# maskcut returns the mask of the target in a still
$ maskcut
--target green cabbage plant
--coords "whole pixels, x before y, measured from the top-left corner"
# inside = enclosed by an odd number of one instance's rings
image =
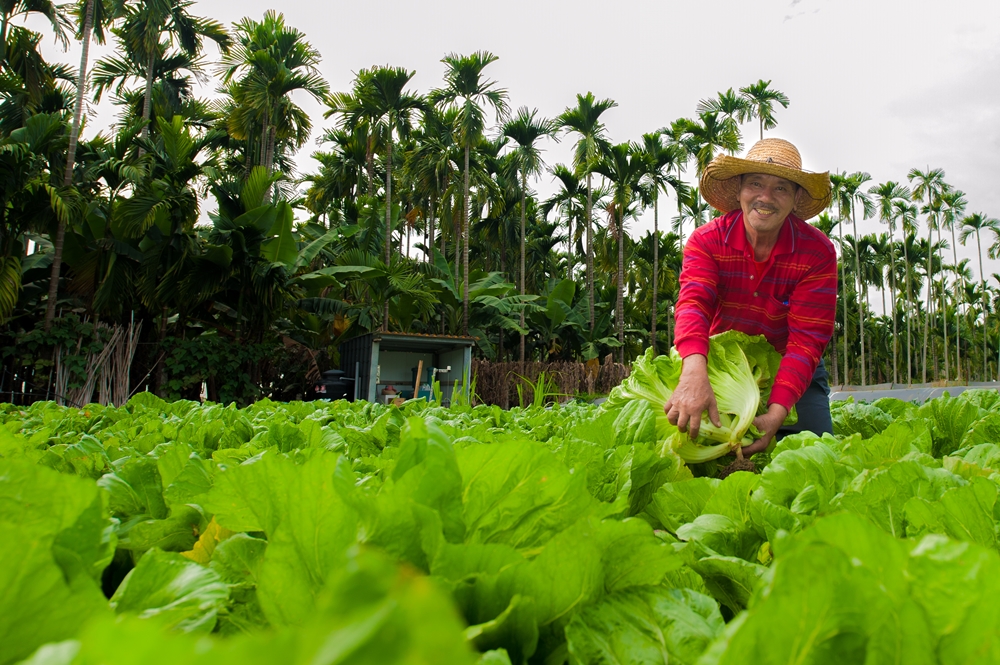
[[[768,400],[781,357],[762,335],[750,336],[738,331],[728,331],[709,338],[708,375],[717,402],[721,424],[718,428],[710,422],[707,412],[703,414],[697,440],[692,440],[669,423],[663,409],[677,385],[681,374],[682,360],[675,347],[669,354],[654,356],[651,348],[635,361],[630,376],[611,392],[605,408],[620,408],[633,400],[640,399],[650,402],[656,414],[656,437],[688,463],[698,463],[718,458],[743,445],[748,445],[762,434],[753,425],[754,417],[766,412]],[[797,420],[794,407],[784,424],[794,424]]]

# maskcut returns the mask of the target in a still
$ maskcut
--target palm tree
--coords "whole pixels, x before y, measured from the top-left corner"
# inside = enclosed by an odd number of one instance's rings
[[[906,319],[907,377],[907,385],[912,386],[912,360],[911,356],[912,340],[912,333],[911,326],[914,303],[913,302],[911,254],[910,248],[915,242],[917,227],[917,206],[906,201],[900,200],[893,203],[894,212],[900,223],[903,239],[901,243],[904,261],[904,276],[906,292]]]
[[[857,204],[861,204],[864,219],[870,218],[874,211],[871,199],[861,188],[864,183],[871,180],[871,176],[865,172],[855,172],[849,176],[849,182],[845,193],[849,196],[849,208],[855,240],[858,238],[856,222],[857,218],[856,208]],[[859,322],[861,359],[860,357],[862,386],[866,386],[866,362],[863,312],[859,302]],[[859,297],[864,286],[862,273],[858,262],[860,258],[859,248],[855,246],[855,267],[858,283]],[[866,302],[868,291],[865,287],[865,296]]]
[[[146,0],[140,3],[125,5],[121,27],[115,29],[127,58],[144,64],[145,92],[143,98],[142,119],[147,122],[142,131],[142,138],[147,137],[151,110],[154,75],[157,59],[162,58],[165,51],[162,39],[166,36],[168,45],[176,44],[184,54],[194,58],[200,53],[204,38],[214,41],[223,53],[227,53],[231,40],[222,24],[211,19],[192,16],[186,10],[194,4],[191,0]]]
[[[980,373],[976,368],[980,360],[974,356],[980,351],[977,336],[987,330],[978,326],[981,310],[985,308],[984,294],[971,268],[966,267],[971,263],[971,259],[963,259],[959,267],[959,273],[967,269],[967,279],[959,299],[963,306],[963,313],[967,334],[967,340],[965,360],[965,375],[970,383],[978,373],[978,381],[986,381],[988,369]]]
[[[994,311],[1000,313],[1000,307],[998,301],[1000,301],[1000,289],[994,287],[991,291],[993,294],[993,307]],[[1000,343],[998,343],[998,349],[997,366],[998,374],[1000,374]],[[995,281],[997,281],[1000,285],[1000,275],[993,273],[991,275]],[[1000,342],[1000,330],[998,330],[998,342]],[[998,320],[998,327],[1000,327],[1000,320]],[[991,257],[993,255],[991,249]]]
[[[962,381],[961,330],[961,319],[968,308],[963,306],[968,304],[966,297],[969,291],[969,284],[973,278],[973,273],[970,265],[972,259],[961,259],[958,263],[943,266],[944,272],[953,274],[953,281],[950,288],[951,294],[951,308],[955,309],[952,317],[955,322],[956,375],[958,381]],[[965,359],[966,365],[968,365],[971,355],[967,348]],[[943,277],[943,291],[947,292],[949,289]],[[966,381],[970,379],[970,374],[966,372]],[[972,331],[970,327],[968,338]],[[944,304],[948,304],[947,299]]]
[[[574,219],[581,223],[576,227],[579,232],[586,208],[586,192],[576,174],[563,164],[557,164],[551,170],[552,174],[559,184],[560,188],[553,196],[543,202],[541,210],[544,217],[557,208],[565,219],[567,224],[567,278],[573,281],[575,264],[574,255],[574,248],[576,240],[574,233]]]
[[[643,158],[634,145],[627,143],[612,146],[606,150],[604,158],[594,166],[594,171],[605,177],[612,183],[613,195],[609,206],[610,218],[614,225],[618,248],[616,311],[616,322],[618,330],[619,352],[620,361],[624,362],[624,307],[623,303],[624,287],[624,249],[625,239],[624,226],[626,217],[633,213],[633,204],[636,200],[646,168]]]
[[[650,343],[656,355],[656,327],[658,316],[659,250],[658,201],[660,192],[665,190],[669,184],[678,196],[685,192],[687,186],[671,173],[685,157],[682,151],[675,143],[664,143],[661,133],[657,132],[650,134],[644,134],[640,155],[645,162],[646,171],[644,179],[653,199],[654,216],[652,282],[652,309],[650,331]]]
[[[922,171],[914,168],[909,171],[907,178],[913,184],[912,195],[914,201],[921,202],[926,199],[927,205],[923,211],[927,214],[928,236],[928,245],[932,245],[932,233],[936,223],[936,216],[932,214],[932,204],[946,187],[943,169],[937,169]],[[933,297],[931,290],[932,286],[931,271],[931,258],[930,253],[927,258],[928,289],[927,306],[924,322],[924,340],[922,366],[922,382],[926,382],[927,362],[927,349],[929,338],[929,320],[932,310]]]
[[[865,307],[869,313],[873,312],[870,300],[871,287],[875,287],[880,290],[884,283],[882,270],[885,261],[881,258],[880,252],[886,250],[887,238],[873,234],[867,234],[856,239],[858,251],[856,257],[859,263],[859,274]],[[874,351],[869,356],[869,366],[873,375],[876,364]],[[885,310],[884,291],[883,292],[883,311]]]
[[[516,145],[510,154],[512,159],[511,165],[519,175],[521,196],[520,207],[520,249],[519,292],[523,299],[525,295],[525,230],[527,187],[527,179],[529,175],[536,176],[541,173],[544,163],[541,158],[541,153],[537,143],[542,137],[553,137],[557,129],[553,121],[538,117],[537,109],[529,111],[526,107],[521,107],[515,116],[506,122],[502,129],[502,135],[514,141]],[[520,335],[520,363],[525,361],[525,336],[523,331]],[[522,308],[519,325],[524,329],[524,312]]]
[[[357,75],[353,94],[335,94],[330,99],[331,110],[342,114],[344,127],[352,129],[362,125],[367,127],[370,134],[378,137],[386,152],[384,261],[386,266],[391,266],[392,208],[392,162],[394,135],[404,138],[408,136],[412,128],[413,112],[428,108],[422,97],[404,90],[415,73],[402,68],[386,67],[361,70]],[[388,330],[388,303],[386,301],[382,327],[384,331]]]
[[[786,109],[790,103],[788,98],[784,93],[770,88],[771,80],[765,81],[761,79],[756,84],[740,88],[740,93],[751,108],[753,115],[758,118],[760,127],[760,139],[763,140],[763,131],[773,129],[777,124],[774,114],[774,102],[779,104]]]
[[[69,65],[46,62],[41,49],[43,34],[20,26],[10,26],[6,44],[6,59],[0,62],[0,133],[6,135],[26,125],[26,120],[30,115],[40,113],[62,112],[71,106],[67,83],[76,79]]]
[[[307,114],[291,101],[291,93],[304,91],[318,101],[323,101],[329,93],[328,85],[317,69],[320,59],[320,53],[304,39],[305,35],[295,28],[286,25],[283,14],[268,10],[260,22],[245,18],[234,25],[238,44],[223,56],[220,68],[224,90],[232,100],[225,118],[227,130],[236,138],[249,143],[259,136],[260,147],[256,164],[265,166],[269,173],[273,172],[278,139],[291,141],[295,148],[301,147],[308,139],[312,125]]]
[[[890,245],[891,241],[888,233],[874,233],[864,236],[862,240],[868,243],[868,249],[872,255],[868,258],[869,264],[865,273],[865,278],[868,282],[869,287],[873,286],[881,293],[882,307],[882,317],[890,316],[890,310],[886,302],[886,293],[889,289],[891,298],[892,271],[893,267],[891,260],[893,249]]]
[[[77,77],[73,122],[69,138],[63,182],[63,187],[68,188],[72,185],[77,147],[88,80],[87,73],[91,35],[95,35],[99,44],[105,43],[104,26],[114,17],[106,1],[84,0],[80,30],[82,46],[80,66]],[[53,243],[53,253],[48,296],[44,321],[44,331],[49,331],[54,320],[65,238],[66,224],[60,219]],[[0,44],[5,44],[5,37],[0,36]],[[5,28],[1,28],[0,33],[5,32]],[[22,5],[25,0],[19,0]]]
[[[841,258],[839,262],[840,276],[839,282],[845,296],[841,298],[843,306],[843,343],[844,363],[843,367],[844,377],[844,385],[850,382],[850,374],[848,360],[848,299],[846,295],[846,287],[845,264],[843,232],[843,199],[842,192],[846,183],[846,172],[835,172],[830,175],[831,183],[831,207],[835,202],[837,206],[837,217],[833,224],[837,226],[838,232],[837,244],[841,252]]]
[[[871,176],[864,172],[857,172],[850,174],[835,174],[830,177],[840,213],[839,217],[843,220],[843,210],[846,209],[852,223],[854,244],[853,251],[855,264],[854,268],[857,293],[859,300],[858,305],[859,317],[860,367],[861,385],[866,386],[866,362],[863,312],[860,300],[862,296],[862,279],[859,261],[859,249],[856,244],[858,239],[856,219],[856,204],[861,204],[863,213],[866,219],[873,214],[873,205],[871,199],[861,188],[864,183],[871,180]],[[845,375],[847,365],[846,361],[847,357],[845,352]],[[845,300],[845,323],[846,321],[846,298]]]
[[[699,176],[720,150],[732,153],[742,148],[738,129],[721,117],[717,111],[699,113],[697,120],[683,118],[676,121],[667,129],[659,130],[670,134],[683,144],[687,153],[695,158],[697,172]]]
[[[697,187],[687,186],[685,190],[678,193],[678,215],[672,218],[672,231],[678,235],[680,244],[682,248],[685,241],[683,227],[685,223],[691,222],[694,230],[711,221],[712,207],[703,200]]]
[[[67,31],[73,27],[66,12],[68,6],[56,4],[50,0],[1,0],[0,5],[0,51],[0,62],[6,62],[8,37],[11,21],[34,14],[40,15],[48,21],[56,39],[65,49],[68,45]]]
[[[874,198],[874,203],[877,209],[880,221],[888,225],[889,229],[889,268],[891,296],[893,307],[892,323],[893,327],[893,384],[898,383],[898,343],[897,322],[895,314],[896,300],[895,222],[898,217],[894,206],[897,202],[910,200],[910,193],[908,188],[892,181],[870,187],[868,191]]]
[[[462,231],[461,236],[463,240],[462,256],[464,284],[463,289],[463,333],[468,335],[469,309],[469,169],[470,151],[484,133],[485,127],[485,116],[484,105],[491,105],[498,120],[503,119],[508,113],[506,89],[496,87],[496,82],[483,77],[483,69],[499,58],[487,51],[479,51],[467,56],[450,54],[441,60],[446,65],[445,86],[430,93],[430,101],[435,104],[454,107],[459,111],[455,117],[455,133],[464,150]]]
[[[556,120],[557,126],[562,130],[575,133],[579,136],[574,152],[574,164],[579,175],[586,175],[587,183],[587,199],[585,216],[586,230],[586,263],[589,305],[589,316],[590,332],[595,330],[594,268],[592,215],[593,201],[592,178],[593,167],[609,147],[604,124],[600,120],[601,115],[618,104],[610,99],[597,100],[590,91],[585,95],[577,94],[577,107],[567,108]]]
[[[754,113],[749,101],[749,99],[730,88],[726,91],[718,93],[718,98],[700,101],[697,107],[698,114],[709,113],[717,113],[723,117],[723,121],[738,137],[740,136],[739,125],[751,119]],[[731,155],[735,153],[736,147],[729,151]]]
[[[206,60],[200,55],[192,55],[179,51],[170,51],[165,42],[160,46],[161,52],[156,59],[151,78],[153,82],[152,97],[147,125],[155,128],[159,117],[169,120],[172,116],[178,114],[207,123],[211,120],[210,113],[194,95],[194,80],[203,77]],[[114,91],[114,103],[125,107],[122,114],[123,124],[128,124],[141,116],[145,100],[146,63],[133,57],[127,51],[98,60],[93,69],[93,93],[95,101],[100,101],[106,91]],[[138,90],[127,87],[133,81],[142,81],[142,87]]]
[[[950,189],[941,194],[942,208],[941,222],[943,227],[951,230],[953,255],[953,265],[958,266],[955,226],[964,214],[967,202],[963,191],[955,189]],[[958,293],[963,292],[965,285],[963,273],[955,270],[956,279],[960,281],[957,288],[954,292],[955,313],[956,369],[956,380],[961,381],[961,355],[960,304],[958,298]],[[946,298],[947,288],[942,295],[943,302]],[[945,320],[946,339],[947,341],[947,320]]]
[[[810,222],[811,225],[817,228],[827,237],[832,237],[833,228],[838,225],[838,221],[833,218],[830,214],[823,212]],[[837,347],[836,328],[834,327],[830,343],[828,347],[830,352],[832,375],[834,385],[842,385],[840,378]],[[842,268],[841,270],[841,283],[842,281]],[[838,295],[840,285],[838,283]]]
[[[991,230],[995,235],[1000,234],[1000,220],[988,217],[983,213],[979,212],[962,218],[961,222],[962,228],[960,236],[960,240],[964,246],[970,235],[975,234],[977,243],[977,253],[979,261],[979,266],[983,313],[983,381],[988,380],[986,340],[986,314],[987,310],[986,295],[986,287],[981,236],[982,230]]]
[[[406,169],[417,188],[428,200],[428,243],[425,249],[428,261],[433,262],[433,248],[435,235],[435,224],[440,211],[439,202],[445,203],[448,195],[448,187],[452,174],[459,170],[461,159],[461,147],[456,143],[453,131],[457,110],[443,113],[434,107],[428,106],[423,115],[421,124],[415,132],[413,149],[407,153]],[[441,253],[444,254],[444,234],[442,230],[442,246]]]
[[[306,207],[318,215],[329,214],[330,209],[338,199],[348,199],[353,201],[360,192],[362,183],[364,178],[367,136],[337,128],[328,130],[316,141],[321,145],[331,144],[331,149],[314,152],[311,157],[321,164],[318,173],[304,177],[302,181],[310,183],[306,196]]]

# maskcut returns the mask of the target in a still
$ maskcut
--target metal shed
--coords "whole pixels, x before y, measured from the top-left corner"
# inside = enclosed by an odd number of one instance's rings
[[[375,332],[354,338],[340,345],[340,365],[347,375],[357,377],[355,398],[373,402],[383,400],[382,390],[390,384],[405,397],[412,396],[414,389],[414,375],[419,361],[423,361],[421,388],[432,383],[432,372],[442,387],[442,403],[451,403],[455,389],[468,390],[470,384],[471,350],[477,338],[471,337],[388,332]]]

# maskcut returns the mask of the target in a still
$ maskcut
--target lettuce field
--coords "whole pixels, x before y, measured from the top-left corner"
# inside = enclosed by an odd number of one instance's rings
[[[651,663],[714,664],[857,663],[1000,663],[1000,558],[998,554],[1000,455],[1000,394],[974,390],[917,406],[893,400],[834,406],[836,436],[797,435],[780,441],[770,456],[756,459],[759,472],[713,478],[723,460],[688,466],[657,436],[654,409],[646,404],[625,409],[577,403],[506,411],[484,406],[433,407],[420,401],[393,408],[364,403],[261,403],[242,409],[138,395],[124,406],[71,409],[44,402],[0,411],[0,664],[186,664]]]

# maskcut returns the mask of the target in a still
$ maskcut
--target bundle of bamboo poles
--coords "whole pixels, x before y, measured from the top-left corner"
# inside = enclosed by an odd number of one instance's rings
[[[133,318],[127,326],[96,324],[95,335],[106,339],[101,349],[88,354],[86,364],[86,379],[83,385],[69,390],[70,370],[64,360],[68,354],[66,349],[60,348],[56,351],[54,392],[59,403],[80,406],[96,401],[102,405],[122,406],[131,396],[130,375],[131,364],[140,338],[142,322],[136,324]],[[81,338],[76,345],[75,352],[79,352],[83,342]]]

